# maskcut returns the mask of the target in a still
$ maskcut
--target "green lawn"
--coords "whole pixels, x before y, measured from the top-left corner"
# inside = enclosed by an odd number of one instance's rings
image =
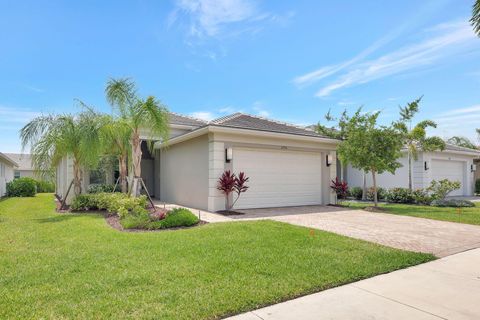
[[[95,214],[57,214],[54,210],[53,195],[42,194],[32,198],[13,198],[0,201],[0,319],[14,318],[35,319],[95,318],[138,319],[208,319],[241,312],[360,279],[435,259],[430,255],[401,251],[325,232],[318,231],[312,238],[308,229],[270,221],[221,223],[174,231],[131,233],[117,231],[108,226],[102,216]]]
[[[380,203],[379,205],[386,213],[409,216],[425,218],[446,221],[477,225],[480,225],[480,204],[477,202],[475,207],[467,208],[461,208],[461,210],[454,208],[440,207],[424,206],[405,204],[390,204]],[[368,206],[372,206],[372,203],[362,202],[350,202],[346,201],[341,204],[353,208],[358,208],[362,209]]]

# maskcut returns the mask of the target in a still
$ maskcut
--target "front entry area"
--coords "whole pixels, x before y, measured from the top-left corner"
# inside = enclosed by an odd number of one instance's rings
[[[277,149],[243,148],[233,148],[233,171],[238,174],[243,171],[250,178],[248,183],[249,187],[248,191],[242,194],[235,206],[236,209],[277,207],[309,205],[322,205],[322,158],[320,152],[296,151]]]

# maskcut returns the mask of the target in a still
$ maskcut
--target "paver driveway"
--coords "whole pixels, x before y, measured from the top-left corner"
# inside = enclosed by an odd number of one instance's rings
[[[300,207],[258,209],[241,210],[246,213],[236,219],[269,219],[317,229],[329,231],[351,237],[378,243],[388,246],[413,251],[431,253],[437,256],[441,257],[471,249],[480,247],[480,226],[476,226],[464,224],[381,213],[373,213],[362,210],[346,210],[342,208],[321,206],[306,206]]]

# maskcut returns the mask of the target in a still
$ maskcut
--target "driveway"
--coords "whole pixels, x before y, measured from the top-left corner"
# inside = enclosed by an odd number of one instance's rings
[[[442,257],[474,248],[480,248],[480,226],[476,226],[464,224],[381,213],[373,213],[361,210],[346,210],[342,208],[327,206],[305,206],[299,207],[256,209],[241,210],[245,215],[235,217],[236,220],[269,219],[306,227],[324,230],[351,237],[365,240],[396,248],[412,251],[430,253]]]
[[[357,320],[378,319],[480,319],[480,306],[479,302],[480,292],[480,249],[476,249],[443,258],[432,262],[382,275],[281,303],[229,318],[233,320],[274,320],[301,319],[305,320],[322,319],[353,319]]]

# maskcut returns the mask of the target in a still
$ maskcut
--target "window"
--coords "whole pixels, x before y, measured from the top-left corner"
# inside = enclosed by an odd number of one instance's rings
[[[21,174],[20,176],[20,171],[15,171],[14,174],[14,179],[16,179],[20,178]]]

